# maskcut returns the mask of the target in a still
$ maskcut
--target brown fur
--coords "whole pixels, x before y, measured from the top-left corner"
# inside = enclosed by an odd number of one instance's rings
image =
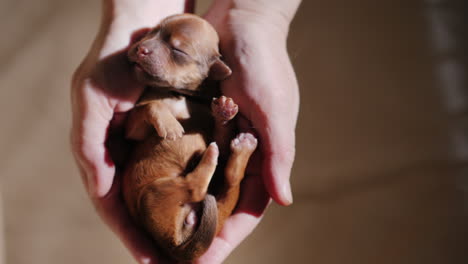
[[[205,21],[197,16],[185,14],[168,17],[147,35],[129,49],[129,58],[135,65],[135,72],[138,79],[149,86],[129,116],[127,123],[127,137],[137,141],[136,146],[125,172],[123,186],[124,197],[132,217],[149,232],[157,244],[170,255],[178,260],[189,261],[198,257],[206,251],[226,219],[232,212],[238,200],[240,183],[249,159],[256,147],[257,141],[251,134],[241,133],[235,139],[235,127],[232,121],[238,110],[237,105],[230,98],[222,97],[215,99],[208,105],[173,92],[196,94],[200,96],[210,96],[201,92],[200,85],[207,76],[217,81],[229,76],[231,71],[220,59],[218,48],[218,37],[214,29]]]

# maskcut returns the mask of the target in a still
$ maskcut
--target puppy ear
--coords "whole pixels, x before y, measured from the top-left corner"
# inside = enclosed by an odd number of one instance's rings
[[[216,58],[212,65],[211,65],[208,77],[209,78],[213,80],[223,80],[230,76],[232,72],[230,68],[219,58]]]

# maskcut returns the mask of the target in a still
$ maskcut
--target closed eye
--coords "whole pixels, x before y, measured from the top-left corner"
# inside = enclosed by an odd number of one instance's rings
[[[177,54],[178,55],[188,56],[188,54],[182,50],[174,47],[171,47],[173,53]]]

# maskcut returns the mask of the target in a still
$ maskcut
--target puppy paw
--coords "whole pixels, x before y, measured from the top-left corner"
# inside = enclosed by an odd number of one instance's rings
[[[231,151],[236,154],[244,153],[246,154],[250,154],[254,152],[257,146],[258,142],[256,138],[250,133],[240,133],[238,136],[231,141]]]
[[[212,113],[216,120],[224,123],[228,121],[233,119],[238,112],[238,105],[234,103],[234,102],[231,98],[223,96],[219,97],[221,98],[214,98],[211,105]]]
[[[226,166],[225,177],[226,184],[231,187],[238,187],[245,175],[244,170],[248,163],[249,159],[251,155],[255,150],[258,143],[256,138],[252,134],[248,133],[241,133],[231,141],[231,155],[228,162],[228,165]],[[243,168],[240,171],[239,168]]]
[[[183,127],[182,126],[179,121],[172,117],[173,118],[159,118],[153,122],[152,122],[158,135],[164,139],[175,140],[182,137],[185,132]]]

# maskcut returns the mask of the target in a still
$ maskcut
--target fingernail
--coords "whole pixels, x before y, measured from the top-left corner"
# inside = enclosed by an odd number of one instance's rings
[[[213,146],[217,148],[218,148],[218,146],[216,142],[212,142],[209,144],[209,146]]]
[[[289,181],[288,181],[282,186],[281,191],[281,195],[286,206],[290,205],[293,203],[293,199],[291,187]]]

